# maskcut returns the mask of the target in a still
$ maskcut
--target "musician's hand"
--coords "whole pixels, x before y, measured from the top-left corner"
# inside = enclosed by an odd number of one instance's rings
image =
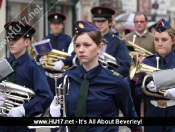
[[[144,56],[140,56],[138,59],[141,64],[142,62],[145,58]]]
[[[6,98],[6,95],[2,93],[0,93],[0,106],[3,104]]]
[[[43,60],[43,56],[42,55],[39,59],[39,62],[42,66],[44,64]]]
[[[63,61],[59,60],[61,61],[54,62],[55,66],[54,65],[54,70],[59,71],[61,70],[64,65]]]
[[[156,92],[156,87],[153,81],[150,81],[148,85],[147,83],[147,89],[148,87],[149,91],[154,92]]]
[[[60,104],[57,105],[56,101],[57,103],[57,98],[55,95],[54,98],[50,106],[50,113],[52,117],[60,117],[61,113],[60,115]]]
[[[170,99],[175,99],[175,88],[173,88],[166,90],[166,92],[164,94],[164,96]]]
[[[21,117],[25,116],[25,110],[22,104],[21,106],[17,107],[11,109],[7,115],[9,117]]]

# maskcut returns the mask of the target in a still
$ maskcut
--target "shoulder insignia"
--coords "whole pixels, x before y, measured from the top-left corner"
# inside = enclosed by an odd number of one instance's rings
[[[70,70],[75,68],[77,66],[74,65],[70,67],[66,70]]]
[[[42,66],[39,62],[34,59],[33,58],[34,63],[38,66]]]
[[[41,65],[39,62],[35,61],[38,66],[42,66]]]
[[[113,77],[116,78],[121,78],[122,77],[120,73],[116,72],[117,71],[107,69],[108,73],[108,75]]]
[[[121,75],[117,72],[114,72],[113,70],[113,75],[117,76]]]

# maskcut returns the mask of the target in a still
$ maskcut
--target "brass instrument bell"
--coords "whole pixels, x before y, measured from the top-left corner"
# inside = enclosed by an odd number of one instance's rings
[[[43,55],[43,68],[45,69],[54,70],[54,62],[57,61],[64,59],[70,56],[71,56],[71,55],[65,52],[53,49],[51,49],[53,50],[47,53],[48,54]],[[68,66],[64,66],[61,71],[64,72],[70,67]]]

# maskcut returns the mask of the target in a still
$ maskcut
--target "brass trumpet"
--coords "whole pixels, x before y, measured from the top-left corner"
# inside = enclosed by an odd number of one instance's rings
[[[60,61],[58,60],[64,59],[70,56],[71,56],[71,55],[65,52],[53,49],[51,50],[53,51],[46,53],[48,54],[43,55],[43,68],[45,69],[54,70],[54,62],[56,61]],[[64,66],[61,71],[61,72],[65,72],[69,67],[70,66]]]

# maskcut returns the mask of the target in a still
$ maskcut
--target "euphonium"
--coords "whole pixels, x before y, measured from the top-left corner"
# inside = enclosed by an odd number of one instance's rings
[[[13,83],[9,82],[2,81],[0,84],[0,88],[1,92],[2,93],[6,95],[6,98],[3,105],[0,106],[0,116],[7,116],[7,115],[12,108],[17,107],[24,104],[26,102],[30,101],[31,98],[35,96],[35,93],[30,89],[26,87],[21,86]]]
[[[103,61],[102,59],[99,59],[99,61],[104,65],[102,66],[106,66],[108,68],[112,68],[113,70],[119,66],[119,64],[116,59],[112,56],[106,53],[103,53],[104,57]]]
[[[67,107],[66,98],[68,94],[69,90],[69,84],[70,86],[69,77],[67,75],[65,76],[62,84],[60,84],[57,88],[57,76],[55,73],[55,91],[57,99],[57,104],[60,104],[61,108],[60,110],[62,117],[67,117]],[[69,132],[69,127],[67,126],[61,126],[60,131],[58,132]]]
[[[53,49],[51,49],[53,50],[49,52],[45,55],[43,55],[43,64],[44,62],[43,67],[45,69],[54,70],[54,62],[57,61],[62,60],[60,59],[65,59],[67,57],[71,56],[71,55],[65,52]],[[70,67],[68,66],[64,66],[61,71],[64,72]]]
[[[113,69],[113,70],[119,66],[119,64],[117,60],[112,56],[106,53],[103,53],[104,59],[99,58],[98,60],[101,62],[103,66],[109,68]],[[78,65],[77,62],[78,59],[76,54],[72,61],[73,65],[77,66]]]

